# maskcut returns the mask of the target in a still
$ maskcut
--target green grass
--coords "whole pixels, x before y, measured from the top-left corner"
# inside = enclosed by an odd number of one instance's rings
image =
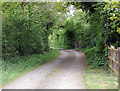
[[[85,72],[83,76],[84,80],[85,86],[87,89],[118,89],[118,77],[116,76],[112,76],[112,74],[107,74],[107,72],[105,70],[101,69],[92,69],[89,67],[87,67]]]
[[[27,56],[15,57],[5,61],[2,61],[2,67],[3,65],[2,70],[2,85],[0,87],[5,85],[12,81],[18,77],[19,77],[24,74],[30,71],[43,64],[50,61],[60,55],[60,51],[58,50],[48,50],[50,51],[46,53],[46,52],[43,54],[36,54],[29,56]]]

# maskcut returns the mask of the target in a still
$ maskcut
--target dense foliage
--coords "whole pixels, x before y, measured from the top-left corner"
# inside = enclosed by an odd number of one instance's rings
[[[2,4],[3,14],[3,24],[2,22],[3,29],[2,27],[3,32],[2,36],[3,42],[3,46],[2,44],[3,50],[3,58],[20,55],[20,56],[36,53],[42,53],[49,50],[48,43],[48,37],[50,33],[51,33],[50,28],[52,25],[54,20],[53,19],[52,12],[48,9],[47,4],[48,3],[29,3],[21,2],[19,3],[13,2],[9,3],[4,3]]]
[[[120,2],[68,2],[44,3],[26,3],[20,2],[22,3],[2,3],[3,15],[3,56],[4,58],[12,56],[25,55],[37,53],[42,53],[49,50],[49,47],[58,48],[63,48],[70,49],[68,48],[74,49],[72,48],[79,49],[83,51],[84,51],[87,57],[87,61],[86,63],[93,66],[94,67],[103,66],[105,63],[105,51],[106,51],[105,47],[105,43],[118,47],[120,44],[120,13],[119,9],[120,7]],[[69,7],[74,4],[75,11],[74,9],[74,14],[70,15],[66,15],[70,11]]]
[[[2,68],[3,74],[3,85],[4,85],[14,79],[18,76],[22,75],[25,72],[29,71],[34,68],[42,64],[51,60],[59,55],[59,50],[50,50],[50,48],[55,48],[74,49],[78,49],[84,52],[86,56],[87,60],[85,64],[90,65],[93,67],[97,67],[104,66],[106,62],[105,57],[107,53],[106,52],[105,44],[112,45],[116,47],[120,47],[120,2],[55,2],[51,3],[47,2],[11,2],[5,2],[0,4],[2,7],[2,51],[3,63],[2,61],[3,70]]]
[[[120,45],[120,31],[119,33],[120,26],[119,28],[120,22],[120,12],[119,10],[120,6],[120,2],[90,2],[92,3],[86,2],[66,2],[64,3],[56,3],[55,7],[59,6],[61,5],[60,9],[56,9],[59,11],[66,12],[68,11],[66,7],[68,7],[73,4],[76,9],[74,13],[74,16],[69,16],[69,18],[67,18],[64,24],[64,28],[66,31],[65,35],[67,38],[68,39],[67,48],[75,48],[80,49],[85,52],[85,53],[87,57],[87,62],[85,62],[89,65],[91,65],[94,67],[102,66],[106,63],[105,56],[105,51],[106,51],[105,47],[105,43],[110,44],[108,45],[113,45],[117,47]]]

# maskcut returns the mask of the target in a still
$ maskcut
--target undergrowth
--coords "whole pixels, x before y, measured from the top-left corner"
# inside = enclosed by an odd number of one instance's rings
[[[90,67],[87,67],[86,72],[84,74],[83,79],[84,77],[84,82],[86,89],[117,89],[118,87],[118,76],[112,76],[112,74],[107,74],[107,72],[103,69],[98,69],[94,68],[94,69]]]
[[[44,52],[44,54],[36,54],[29,56],[22,56],[11,58],[8,60],[3,60],[2,63],[2,86],[3,86],[12,81],[18,77],[26,73],[27,72],[28,72],[45,63],[50,61],[60,55],[60,51],[58,50],[49,50],[48,52]]]

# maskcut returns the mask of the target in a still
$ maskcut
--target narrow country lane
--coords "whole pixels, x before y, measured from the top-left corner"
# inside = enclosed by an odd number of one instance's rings
[[[73,50],[61,50],[62,55],[58,58],[50,62],[45,64],[30,72],[22,76],[11,83],[2,89],[84,89],[85,87],[83,81],[82,75],[84,72],[84,64],[83,57],[81,53]]]

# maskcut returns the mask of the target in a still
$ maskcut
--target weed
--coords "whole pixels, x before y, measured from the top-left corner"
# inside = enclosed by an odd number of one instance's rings
[[[105,70],[101,69],[95,69],[97,68],[91,69],[89,66],[86,70],[86,72],[85,72],[83,77],[84,79],[85,85],[87,89],[117,89],[118,85],[118,77],[116,76],[112,76],[111,74],[107,74],[107,73]]]
[[[4,59],[2,62],[2,86],[3,86],[12,81],[18,77],[30,71],[43,64],[50,61],[55,58],[59,55],[60,55],[60,51],[58,50],[48,50],[50,51],[43,53],[45,54],[35,54],[30,56],[26,56],[18,57],[10,58],[10,59],[5,61]]]

